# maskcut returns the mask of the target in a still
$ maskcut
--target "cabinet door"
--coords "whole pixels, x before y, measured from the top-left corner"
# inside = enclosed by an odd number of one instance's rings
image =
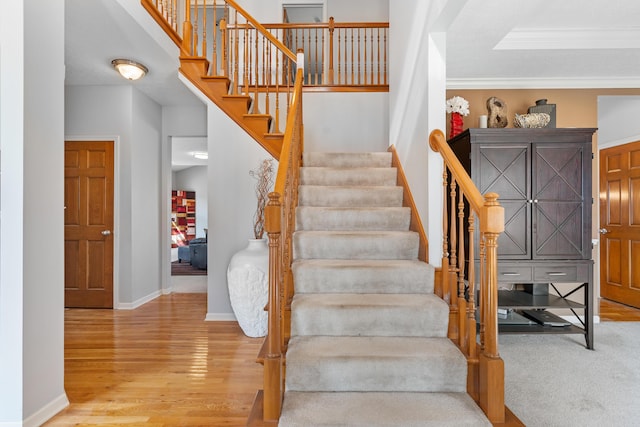
[[[530,229],[531,225],[531,204],[529,203],[531,191],[530,168],[531,145],[527,143],[503,144],[479,144],[476,149],[473,179],[482,194],[489,192],[499,193],[499,201],[505,211],[505,230],[498,238],[498,254],[501,259],[519,259],[531,257]]]
[[[584,209],[590,209],[590,205],[585,202],[585,194],[590,200],[590,179],[585,179],[585,168],[590,168],[590,146],[580,143],[535,143],[533,147],[533,209],[532,213],[533,225],[533,259],[583,259],[590,246],[588,216]]]

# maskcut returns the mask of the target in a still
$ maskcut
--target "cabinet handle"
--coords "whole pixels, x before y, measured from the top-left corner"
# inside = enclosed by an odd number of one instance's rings
[[[560,272],[548,272],[547,275],[550,276],[566,276],[567,274],[568,273]]]
[[[506,272],[501,274],[504,276],[520,276],[521,274],[522,273],[510,272]]]

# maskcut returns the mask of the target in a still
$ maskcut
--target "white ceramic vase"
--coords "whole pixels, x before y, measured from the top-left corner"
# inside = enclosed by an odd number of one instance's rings
[[[264,309],[268,301],[268,270],[269,266],[268,253],[268,241],[264,239],[250,239],[247,247],[233,255],[228,266],[227,275],[228,287],[231,305],[239,325],[245,334],[250,337],[265,337],[267,333],[268,314]]]

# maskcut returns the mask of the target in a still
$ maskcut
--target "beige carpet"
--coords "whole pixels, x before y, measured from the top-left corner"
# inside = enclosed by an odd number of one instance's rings
[[[595,325],[594,330],[595,351],[587,350],[584,345],[584,338],[579,335],[503,335],[499,337],[501,355],[505,362],[505,398],[507,406],[529,427],[570,427],[574,426],[589,427],[613,426],[618,427],[640,426],[640,363],[637,358],[640,353],[640,322],[604,322]]]

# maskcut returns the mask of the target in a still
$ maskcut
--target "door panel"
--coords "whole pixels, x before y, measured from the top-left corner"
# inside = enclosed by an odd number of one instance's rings
[[[65,142],[65,306],[70,307],[101,308],[113,308],[113,174],[113,142]]]
[[[640,142],[633,143],[602,150],[600,154],[600,229],[607,232],[600,237],[601,252],[600,256],[601,274],[601,296],[614,301],[640,308]]]

